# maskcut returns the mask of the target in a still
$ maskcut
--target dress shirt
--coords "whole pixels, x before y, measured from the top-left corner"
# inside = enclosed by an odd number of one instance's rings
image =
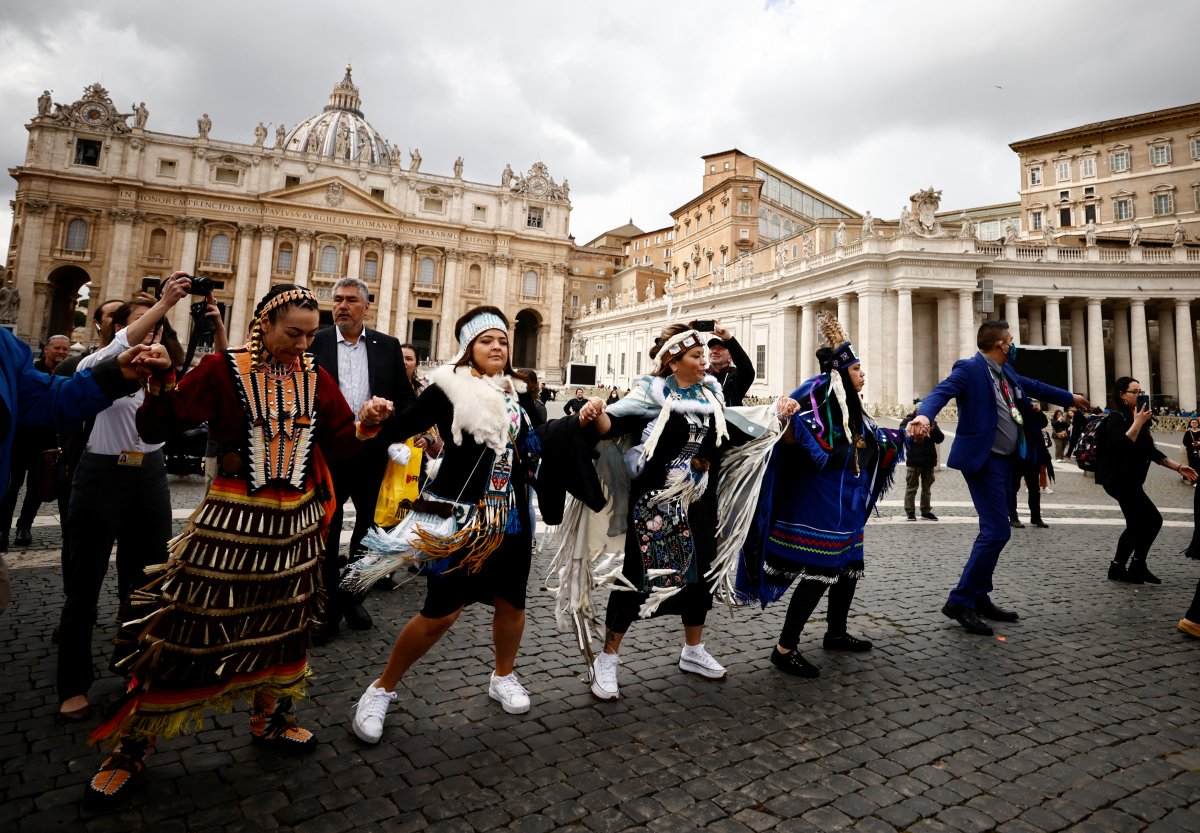
[[[164,443],[146,443],[138,436],[136,428],[136,413],[145,398],[144,390],[140,389],[134,393],[120,398],[97,415],[85,449],[89,453],[109,455],[118,455],[124,451],[151,452],[161,449]],[[76,370],[83,370],[106,358],[114,357],[130,348],[126,330],[118,331],[110,344],[82,358]]]
[[[339,386],[343,395],[356,419],[362,405],[371,397],[368,363],[367,348],[365,339],[366,331],[365,326],[354,344],[346,340],[341,330],[335,327],[338,358],[338,376]]]

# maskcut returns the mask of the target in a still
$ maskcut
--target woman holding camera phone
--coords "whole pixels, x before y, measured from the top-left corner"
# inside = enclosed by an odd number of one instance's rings
[[[1161,580],[1150,572],[1146,564],[1147,555],[1162,526],[1162,517],[1143,487],[1151,462],[1172,469],[1190,481],[1196,481],[1196,471],[1190,466],[1176,463],[1156,447],[1149,426],[1152,416],[1148,400],[1137,379],[1121,377],[1114,383],[1114,406],[1097,431],[1098,458],[1096,480],[1119,505],[1127,525],[1118,540],[1115,554],[1108,571],[1108,579],[1135,584],[1160,584]]]

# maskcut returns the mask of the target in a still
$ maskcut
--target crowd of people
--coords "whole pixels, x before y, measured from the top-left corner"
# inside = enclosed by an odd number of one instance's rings
[[[548,419],[537,375],[514,369],[509,358],[510,321],[498,307],[476,307],[456,321],[457,355],[422,380],[414,347],[364,325],[371,301],[362,281],[346,278],[333,287],[333,328],[319,328],[319,301],[308,288],[279,284],[260,299],[243,345],[229,344],[211,295],[205,301],[217,328],[213,351],[190,369],[167,321],[169,310],[192,292],[189,275],[177,272],[163,283],[158,298],[100,304],[93,315],[101,346],[60,375],[65,345],[51,338],[40,364],[10,333],[0,333],[3,366],[0,474],[14,473],[5,501],[10,520],[21,484],[41,498],[39,464],[23,431],[64,432],[72,443],[60,443],[64,600],[58,635],[59,719],[91,719],[92,637],[111,548],[117,543],[119,630],[109,668],[126,680],[125,692],[90,735],[108,754],[85,786],[85,806],[101,811],[124,803],[158,742],[198,730],[209,715],[246,703],[252,741],[289,754],[311,751],[318,739],[294,714],[310,683],[309,646],[337,638],[340,621],[357,630],[374,627],[363,596],[401,570],[423,575],[426,596],[357,700],[349,729],[366,743],[379,743],[400,683],[475,602],[492,607],[493,664],[487,694],[512,715],[530,711],[531,696],[517,675],[535,538],[535,491],[544,520],[557,525],[558,559],[573,559],[576,593],[559,593],[588,666],[591,694],[600,701],[618,700],[620,655],[635,621],[679,616],[682,632],[678,668],[706,680],[724,679],[728,670],[705,648],[705,626],[714,598],[764,607],[791,592],[781,631],[763,660],[788,675],[815,679],[821,671],[801,654],[801,635],[823,595],[829,594],[824,650],[864,653],[873,643],[849,630],[849,612],[864,574],[866,523],[904,460],[906,518],[936,521],[931,494],[943,433],[935,417],[953,399],[959,421],[946,463],[962,473],[979,519],[978,536],[941,612],[972,634],[992,634],[988,621],[1015,622],[1021,615],[994,599],[996,565],[1016,525],[1018,487],[1025,482],[1033,526],[1045,527],[1039,508],[1054,471],[1091,432],[1098,452],[1097,479],[1127,519],[1107,575],[1116,582],[1158,583],[1146,560],[1163,520],[1142,486],[1150,463],[1166,466],[1194,485],[1200,445],[1200,420],[1190,424],[1179,462],[1155,447],[1142,386],[1128,376],[1115,380],[1110,410],[1092,425],[1088,399],[1019,374],[1013,334],[1003,320],[982,323],[974,357],[962,358],[896,430],[879,426],[859,397],[868,372],[836,318],[823,314],[817,374],[768,406],[742,406],[755,370],[734,335],[715,321],[666,325],[649,352],[653,370],[625,392],[591,397],[576,388],[560,419]],[[205,423],[212,453],[211,483],[200,505],[173,539],[162,442]],[[1200,638],[1200,585],[1179,630]],[[341,515],[347,499],[355,503],[356,520],[343,556]],[[594,591],[612,585],[595,642],[588,623],[601,620]],[[16,543],[26,544],[34,505],[18,519]],[[0,557],[0,610],[7,604],[8,582]],[[1059,406],[1048,418],[1035,399]],[[1200,558],[1200,532],[1188,552]]]

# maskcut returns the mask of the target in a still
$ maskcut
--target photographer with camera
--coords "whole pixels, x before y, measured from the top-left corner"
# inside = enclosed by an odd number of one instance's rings
[[[165,561],[171,529],[170,497],[161,443],[145,443],[138,435],[134,418],[146,395],[141,389],[118,400],[98,414],[74,473],[67,525],[71,543],[68,562],[64,564],[65,599],[60,622],[57,681],[60,720],[85,721],[92,714],[87,694],[94,677],[92,635],[97,615],[97,606],[114,540],[117,544],[118,592],[122,615],[127,609],[130,590],[143,580],[145,567]],[[79,361],[81,371],[138,345],[158,340],[163,317],[180,301],[187,297],[192,286],[186,273],[177,272],[163,282],[159,299],[151,305],[148,298],[138,298],[115,309],[111,316],[114,334],[110,343]]]
[[[1133,584],[1160,584],[1161,580],[1150,572],[1146,564],[1148,553],[1162,527],[1162,516],[1143,488],[1151,462],[1174,470],[1189,481],[1196,481],[1197,474],[1193,467],[1174,462],[1156,447],[1150,429],[1152,414],[1148,398],[1137,379],[1121,376],[1114,384],[1112,409],[1097,429],[1097,458],[1096,481],[1119,505],[1126,522],[1126,528],[1119,537],[1115,554],[1108,570],[1108,579]]]
[[[696,320],[689,325],[697,331],[712,333],[714,337],[708,340],[709,361],[708,374],[716,378],[721,386],[726,406],[741,406],[749,388],[755,380],[756,374],[753,363],[731,332],[714,320]]]

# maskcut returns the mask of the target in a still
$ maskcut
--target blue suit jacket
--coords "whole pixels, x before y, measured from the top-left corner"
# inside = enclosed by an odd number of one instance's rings
[[[947,462],[947,466],[966,472],[976,472],[984,467],[993,446],[998,420],[994,388],[988,363],[983,354],[977,352],[973,358],[956,360],[950,375],[938,384],[921,403],[917,413],[932,421],[951,398],[956,398],[959,411],[958,427]],[[1020,375],[1006,364],[1000,367],[1008,379],[1019,410],[1028,426],[1032,424],[1033,412],[1029,393],[1039,400],[1045,400],[1064,407],[1072,405],[1075,400],[1072,393]]]

